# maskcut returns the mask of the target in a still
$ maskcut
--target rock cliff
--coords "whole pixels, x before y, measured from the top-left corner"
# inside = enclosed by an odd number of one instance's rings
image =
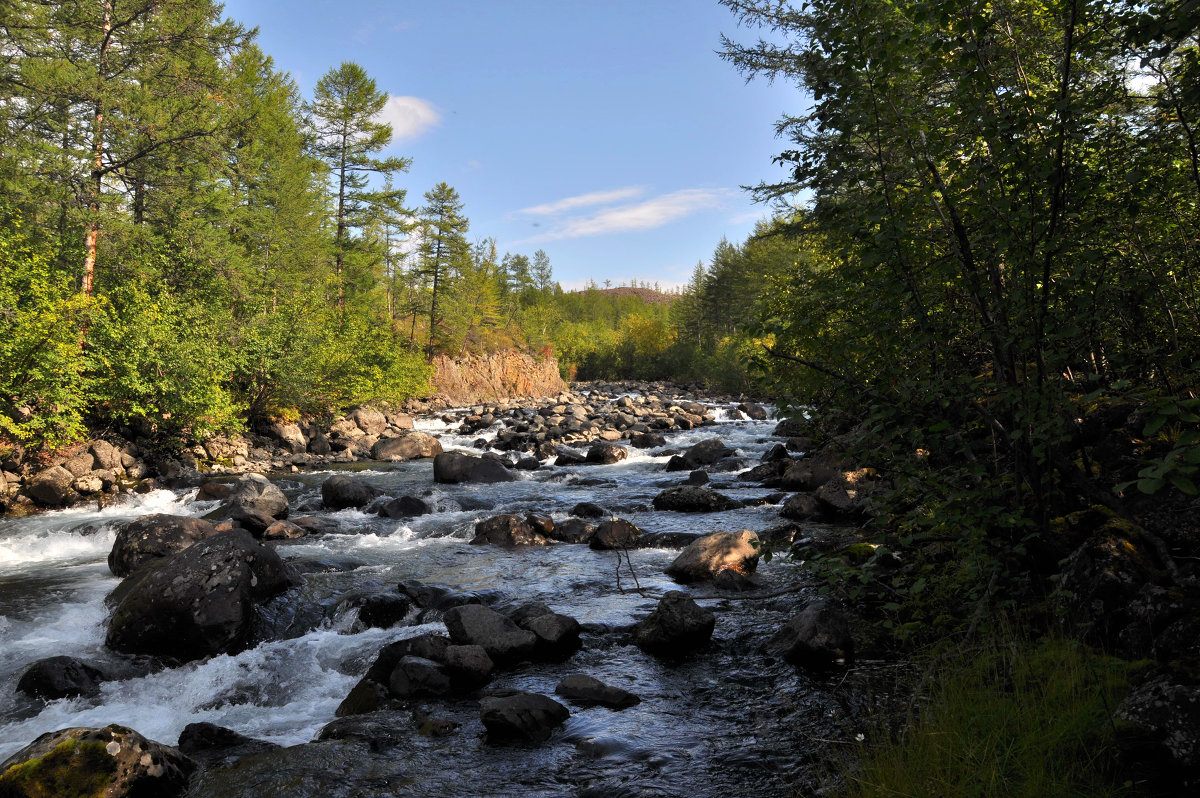
[[[444,356],[437,356],[433,362],[435,369],[433,384],[436,394],[452,405],[465,405],[502,399],[521,398],[541,398],[570,390],[559,374],[557,361],[552,358],[540,360],[521,352],[506,350],[489,354],[468,356],[457,360]]]

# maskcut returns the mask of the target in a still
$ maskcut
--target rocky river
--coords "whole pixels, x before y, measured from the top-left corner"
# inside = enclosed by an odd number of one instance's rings
[[[265,537],[292,574],[286,589],[257,603],[246,636],[227,653],[191,658],[114,651],[106,642],[112,608],[105,598],[121,583],[108,564],[119,530],[131,520],[156,514],[222,519],[214,488],[159,489],[111,503],[0,521],[0,761],[48,731],[119,724],[170,747],[189,735],[194,758],[186,796],[790,796],[818,788],[841,751],[852,747],[870,710],[870,692],[840,666],[812,671],[788,662],[770,642],[817,593],[795,560],[779,556],[731,579],[679,584],[664,572],[688,542],[708,533],[749,529],[785,548],[795,538],[820,538],[826,528],[808,520],[779,533],[784,495],[744,476],[771,458],[800,459],[800,451],[783,454],[774,419],[748,418],[728,404],[691,405],[693,423],[659,425],[660,440],[626,432],[589,460],[595,442],[536,449],[519,459],[511,444],[530,408],[492,419],[468,409],[415,418],[415,430],[437,438],[444,452],[490,453],[507,467],[504,481],[435,482],[431,458],[328,464],[318,470],[268,475],[286,497],[288,523]],[[397,699],[395,672],[390,695],[352,711],[344,703],[389,643],[446,635],[455,606],[480,604],[507,615],[531,605],[578,622],[578,643],[552,656],[516,656],[469,689],[421,691]],[[674,652],[636,645],[637,628],[669,591],[679,591],[716,617],[710,641]],[[531,535],[566,529],[583,541],[590,526],[617,518],[633,524],[637,541],[609,548],[544,539],[545,545],[500,545],[477,532],[477,524],[502,514],[532,521]],[[514,690],[554,698],[570,715],[529,738],[489,734],[479,708]],[[74,657],[100,673],[92,690],[53,700],[18,693],[17,683],[35,661],[62,656]],[[554,691],[570,675],[585,675],[641,699],[629,707],[566,698]],[[341,508],[323,486],[337,474],[367,488],[369,500]],[[646,396],[593,397],[607,413],[625,412],[633,421]],[[678,457],[716,438],[722,456],[701,464]],[[660,498],[687,482],[695,487],[683,505]],[[405,659],[419,669],[440,667],[423,655]]]

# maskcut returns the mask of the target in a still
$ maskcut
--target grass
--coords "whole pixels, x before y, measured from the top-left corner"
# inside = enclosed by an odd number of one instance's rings
[[[1118,767],[1113,711],[1128,690],[1130,674],[1138,665],[1093,653],[1076,642],[1052,637],[1036,643],[1013,640],[1011,635],[1001,635],[975,650],[932,661],[930,697],[914,714],[900,738],[864,752],[854,771],[846,775],[847,795],[853,798],[951,796],[955,798],[1027,798],[1137,796],[1136,787],[1123,778]]]

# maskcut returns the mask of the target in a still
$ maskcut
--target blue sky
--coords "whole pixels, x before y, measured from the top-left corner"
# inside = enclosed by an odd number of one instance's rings
[[[412,0],[388,2],[369,0],[228,0],[224,14],[260,30],[258,44],[295,78],[307,98],[322,73],[346,59],[361,64],[391,98],[386,114],[397,134],[389,153],[413,157],[412,169],[396,181],[409,190],[409,206],[421,205],[423,193],[443,179],[459,191],[471,222],[469,238],[495,237],[501,252],[548,252],[556,279],[569,289],[591,279],[619,284],[635,279],[668,286],[687,280],[697,261],[707,261],[722,236],[739,242],[765,214],[738,186],[779,179],[784,172],[770,160],[783,146],[774,136],[773,123],[783,112],[799,113],[805,105],[796,87],[755,81],[749,84],[716,54],[721,33],[747,40],[759,33],[738,28],[732,14],[714,0]]]

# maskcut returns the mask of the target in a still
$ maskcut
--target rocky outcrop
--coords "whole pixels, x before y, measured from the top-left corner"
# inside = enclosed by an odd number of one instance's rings
[[[556,395],[569,389],[559,374],[557,361],[552,358],[541,360],[514,350],[505,350],[499,352],[456,359],[438,355],[433,361],[434,373],[432,384],[438,396],[452,405],[466,405],[482,401],[512,398],[537,398]]]
[[[63,788],[69,784],[73,795],[113,798],[172,798],[183,794],[196,767],[195,762],[175,749],[147,739],[132,729],[116,725],[110,725],[103,728],[70,728],[44,734],[0,764],[0,794],[8,796],[65,796]]]

